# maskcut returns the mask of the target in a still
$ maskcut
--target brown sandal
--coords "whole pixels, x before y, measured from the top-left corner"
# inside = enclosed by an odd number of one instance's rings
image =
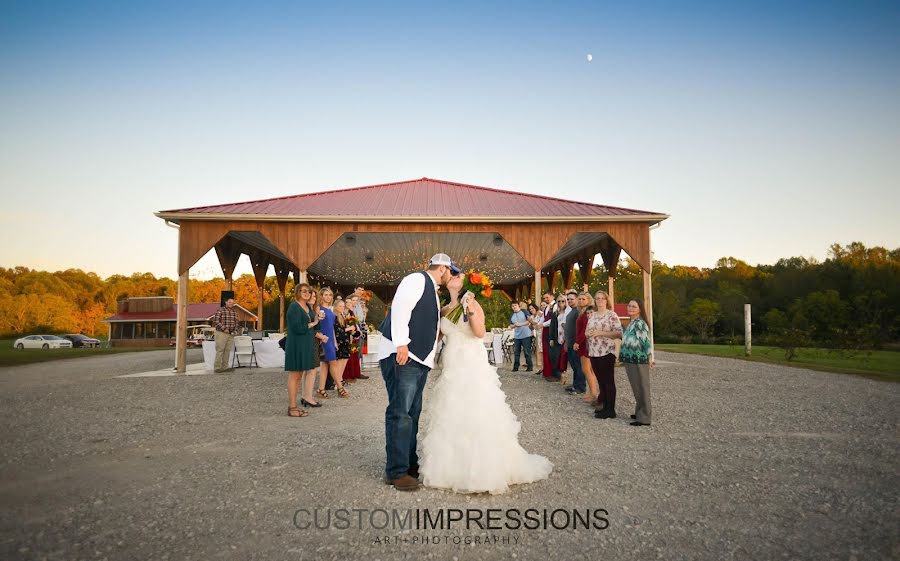
[[[337,387],[337,391],[340,397],[344,398],[348,398],[349,394],[342,384],[341,386]]]
[[[326,391],[321,389],[319,390],[317,390],[317,395],[322,398],[325,399],[329,399],[330,397]]]
[[[288,407],[288,416],[296,418],[308,416],[307,412],[302,410],[297,407]],[[298,414],[292,414],[296,412]]]

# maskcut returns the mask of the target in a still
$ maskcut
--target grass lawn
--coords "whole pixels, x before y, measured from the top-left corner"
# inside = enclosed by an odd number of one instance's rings
[[[89,348],[55,349],[44,350],[40,349],[28,349],[18,350],[13,347],[15,338],[0,339],[0,366],[10,366],[72,358],[131,352],[164,350],[169,347],[120,347],[93,349]]]
[[[794,360],[786,361],[783,349],[769,346],[752,346],[752,356],[748,357],[744,356],[744,347],[739,345],[663,344],[657,344],[656,348],[662,351],[677,352],[764,362],[831,372],[855,374],[887,381],[900,382],[900,352],[888,351],[864,351],[852,353],[829,349],[807,348],[798,349]]]

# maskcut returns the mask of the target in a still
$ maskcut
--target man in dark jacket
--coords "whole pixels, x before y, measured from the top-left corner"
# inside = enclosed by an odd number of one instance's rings
[[[564,343],[567,353],[567,360],[573,372],[573,384],[565,389],[568,393],[584,394],[586,390],[586,380],[581,367],[580,358],[577,353],[573,348],[576,338],[576,323],[580,312],[577,306],[577,293],[574,289],[566,292],[567,305],[570,310],[566,317],[564,329],[565,337]]]

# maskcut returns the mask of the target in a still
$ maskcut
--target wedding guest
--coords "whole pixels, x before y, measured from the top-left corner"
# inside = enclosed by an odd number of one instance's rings
[[[308,392],[304,390],[304,395],[312,395],[312,384],[315,375],[314,356],[314,334],[319,321],[308,302],[312,289],[308,284],[302,283],[295,286],[295,301],[291,303],[286,314],[287,328],[285,351],[285,370],[289,372],[288,381],[288,393],[289,401],[288,416],[295,417],[303,417],[308,414],[297,407],[296,399],[299,385],[303,383],[305,388],[309,384]]]
[[[518,371],[520,363],[520,354],[524,349],[526,365],[525,372],[531,372],[533,368],[531,344],[532,335],[529,321],[519,302],[512,302],[511,307],[512,311],[509,328],[514,329],[513,372]]]
[[[321,361],[321,369],[319,375],[317,396],[326,400],[330,397],[326,390],[341,386],[341,371],[338,371],[336,360],[335,325],[335,316],[333,310],[334,293],[330,288],[326,287],[320,291],[321,307],[324,314],[320,324],[320,332],[329,338],[322,344],[323,354]]]
[[[562,381],[565,373],[568,367],[568,362],[565,341],[565,324],[567,316],[570,311],[567,305],[566,295],[560,294],[556,300],[557,313],[555,318],[556,322],[555,327],[551,328],[556,335],[556,339],[553,346],[556,350],[557,354],[553,362],[555,379]]]
[[[368,311],[366,301],[366,291],[362,285],[357,285],[354,290],[354,294],[356,297],[356,304],[352,310],[358,320],[360,328],[359,332],[360,336],[358,345],[361,352],[365,346],[368,333],[366,327],[367,315]]]
[[[543,365],[542,370],[544,379],[551,382],[554,378],[555,371],[553,365],[553,359],[558,356],[553,347],[552,343],[555,337],[551,337],[551,332],[555,332],[555,328],[550,325],[556,323],[555,295],[551,293],[545,293],[542,298],[545,305],[544,309],[542,325],[542,331]]]
[[[615,406],[616,394],[614,371],[616,359],[615,350],[615,340],[621,338],[622,330],[621,323],[616,313],[609,308],[609,298],[606,292],[598,291],[595,295],[595,303],[596,311],[590,315],[586,329],[588,348],[588,354],[603,397],[603,406],[595,412],[595,418],[616,418]]]
[[[361,367],[360,351],[361,323],[353,310],[357,307],[359,298],[354,294],[349,294],[345,300],[347,317],[346,322],[354,327],[354,330],[350,332],[351,336],[351,353],[343,374],[343,379],[351,381],[351,383],[357,379],[367,379],[370,377],[361,373]]]
[[[620,359],[624,364],[627,375],[635,397],[635,414],[631,415],[632,421],[629,425],[636,426],[645,426],[651,424],[650,369],[654,363],[651,346],[649,326],[643,301],[639,299],[632,299],[627,306],[627,311],[630,321],[622,336]]]
[[[537,306],[533,303],[528,305],[529,318],[534,334],[534,348],[535,356],[540,359],[542,358],[542,333],[543,314]],[[538,368],[537,374],[542,374],[542,368]]]
[[[329,338],[321,332],[321,322],[325,316],[324,310],[319,307],[318,296],[318,291],[313,287],[308,302],[314,315],[320,322],[314,334],[314,347],[315,357],[314,362],[315,372],[318,373],[324,352],[323,345]],[[304,395],[301,402],[304,406],[317,407],[321,405],[315,399],[311,389],[309,393],[305,391],[306,386],[304,384]],[[312,388],[316,388],[315,379],[316,375],[314,372],[313,377]]]
[[[578,297],[577,291],[569,289],[566,293],[566,300],[568,312],[564,324],[564,346],[568,365],[572,368],[573,376],[572,385],[566,388],[567,392],[581,395],[586,392],[586,380],[582,371],[580,358],[575,347],[576,342],[577,322],[579,318]]]
[[[578,295],[577,301],[580,312],[576,324],[576,331],[575,342],[573,348],[577,354],[581,364],[582,371],[586,380],[589,392],[583,397],[583,401],[590,402],[598,401],[599,391],[597,380],[592,368],[588,351],[586,332],[587,325],[590,315],[594,310],[593,302],[594,300],[588,292],[583,292]]]
[[[339,300],[334,303],[335,325],[334,329],[336,344],[336,359],[334,368],[337,373],[335,380],[339,395],[345,398],[350,396],[343,384],[345,370],[350,354],[351,339],[350,334],[351,326],[348,326],[346,322],[347,315],[346,310],[346,304],[343,300]]]
[[[534,328],[531,319],[531,314],[529,310],[529,303],[525,300],[519,300],[519,309],[525,314],[526,320],[528,323],[528,331],[529,335],[532,361],[533,365],[537,355],[534,354],[535,345]]]
[[[235,301],[232,297],[226,300],[224,305],[219,308],[213,317],[213,325],[215,329],[215,340],[216,354],[214,364],[214,373],[220,373],[231,372],[234,370],[231,365],[234,336],[239,332],[240,328],[237,314],[234,309]]]
[[[364,324],[366,320],[366,312],[364,302],[364,297],[365,291],[364,286],[360,285],[356,286],[353,294],[356,298],[354,307],[351,310],[360,322]]]

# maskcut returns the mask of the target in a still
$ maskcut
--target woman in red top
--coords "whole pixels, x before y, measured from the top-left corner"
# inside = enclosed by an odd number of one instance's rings
[[[581,292],[578,297],[579,314],[576,324],[576,339],[573,348],[577,353],[580,358],[581,367],[588,384],[589,392],[584,396],[583,400],[587,402],[592,402],[599,399],[599,389],[597,380],[592,368],[587,349],[586,329],[589,318],[594,309],[593,304],[593,299],[588,292]]]

